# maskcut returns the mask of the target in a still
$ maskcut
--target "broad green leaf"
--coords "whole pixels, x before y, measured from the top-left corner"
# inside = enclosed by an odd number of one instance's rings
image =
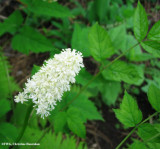
[[[16,32],[19,28],[20,26],[23,22],[23,18],[20,12],[21,11],[17,11],[13,12],[3,23],[0,23],[0,35],[1,37],[4,33],[8,32],[12,34]]]
[[[20,139],[20,143],[36,143],[44,133],[44,131],[43,130],[39,130],[39,128],[35,128],[27,127],[23,136],[21,140]],[[26,146],[21,146],[20,149],[26,149]],[[39,148],[39,146],[36,147]]]
[[[137,54],[137,55],[133,52],[135,51],[131,51],[129,54],[129,60],[137,62],[146,61],[150,60],[151,59],[156,58],[154,56],[147,53],[144,53],[144,52],[140,54]]]
[[[140,140],[135,140],[134,143],[131,144],[128,149],[148,149],[145,144],[145,143],[138,141]]]
[[[109,36],[106,30],[104,29],[96,23],[90,30],[89,35],[89,49],[91,54],[94,58],[95,60],[100,61],[104,60],[104,59],[108,58],[112,55],[114,54],[114,49],[113,49],[111,41]]]
[[[141,44],[144,49],[145,50],[150,53],[154,55],[156,57],[160,57],[160,42],[156,41],[143,41],[145,42],[141,42]]]
[[[141,138],[142,139],[144,140],[142,141],[147,141],[151,142],[158,143],[160,142],[160,136],[158,136],[154,138],[152,137],[155,136],[159,133],[156,129],[155,129],[153,125],[149,123],[146,123],[138,127],[138,134]]]
[[[81,52],[82,52],[83,56],[86,57],[90,56],[90,54],[88,42],[88,35],[89,29],[87,28],[82,28],[77,24],[75,24],[74,29],[74,31],[72,37],[71,46],[72,44],[72,49],[75,49]]]
[[[145,61],[153,58],[155,57],[147,53],[142,52],[140,45],[138,45],[136,46],[127,52],[126,57],[131,61]],[[131,35],[127,35],[127,39],[126,46],[122,51],[122,52],[126,52],[125,51],[124,49],[128,49],[136,44],[137,44],[137,42],[135,38],[133,38],[135,37]]]
[[[54,121],[53,126],[54,124],[54,130],[56,133],[59,132],[63,132],[64,127],[67,123],[67,113],[65,112],[60,112],[56,114],[53,121]]]
[[[110,66],[102,72],[103,77],[108,80],[121,81],[123,81],[130,84],[135,84],[135,82],[139,81],[141,78],[138,71],[137,71],[135,67],[130,64],[123,61],[117,61],[115,62]]]
[[[145,37],[148,31],[148,22],[147,15],[144,8],[143,7],[139,1],[138,0],[138,4],[135,12],[134,19],[134,34],[136,38],[138,41],[142,41]]]
[[[81,95],[69,106],[72,107],[73,107],[77,109],[81,112],[81,117],[82,117],[86,120],[103,120],[103,119],[99,112],[98,112],[96,107],[92,101],[88,99],[87,98],[85,95]],[[75,95],[73,94],[71,94],[74,95],[75,97],[76,93]]]
[[[72,15],[68,8],[61,5],[56,2],[49,3],[49,2],[41,0],[34,0],[30,1],[26,0],[20,0],[23,2],[26,4],[27,4],[28,7],[27,8],[32,12],[38,15],[43,16],[55,17],[58,18],[71,17]]]
[[[8,100],[2,99],[0,101],[0,117],[1,117],[7,113],[7,112],[11,110],[10,102]]]
[[[90,74],[90,73],[85,70],[85,68],[82,68],[80,72],[76,77],[76,83],[80,84],[84,86],[88,83],[88,81],[92,79],[93,76],[94,78],[94,76]],[[98,87],[97,86],[100,82],[100,81],[98,78],[94,80],[94,81],[87,86],[90,88]]]
[[[156,22],[158,23],[155,23],[149,32],[147,38],[151,40],[160,40],[160,21]]]
[[[139,110],[136,100],[134,100],[132,96],[130,96],[125,90],[125,94],[124,96],[121,104],[120,105],[120,109],[114,109],[115,114],[118,120],[126,127],[133,127],[137,125],[137,124],[141,122],[142,118],[142,112]]]
[[[73,108],[69,108],[67,112],[67,120],[68,126],[71,131],[77,135],[82,138],[85,138],[86,134],[86,130],[84,125],[80,116],[80,111],[75,108],[71,107]]]
[[[99,86],[102,97],[102,101],[103,100],[105,104],[109,105],[109,106],[113,104],[114,105],[119,94],[121,90],[121,86],[120,82],[112,81],[104,80],[104,82],[100,85],[102,86]]]
[[[86,120],[103,120],[102,116],[101,115],[98,111],[96,107],[92,101],[88,99],[88,95],[87,92],[84,92],[80,94],[76,99],[76,100],[73,101],[71,105],[70,103],[70,107],[73,107],[80,111],[80,117],[81,117],[83,122],[86,122]],[[65,99],[67,102],[71,101],[78,93],[80,89],[81,88],[75,87],[73,88],[72,88],[70,92],[68,94]]]
[[[141,49],[139,45],[138,45],[134,47],[133,46],[137,44],[138,43],[136,39],[135,39],[133,35],[126,35],[127,40],[126,38],[126,44],[125,48],[120,51],[124,52],[128,49],[130,48],[132,49],[128,51],[130,52],[128,53],[135,53],[136,55],[141,54]],[[128,58],[130,54],[127,53],[126,55]],[[132,46],[134,48],[131,48]]]
[[[15,113],[12,118],[13,122],[17,125],[15,126],[21,127],[22,127],[22,126],[24,122],[24,118],[26,114],[27,109],[27,105],[19,103],[17,103],[15,109]]]
[[[16,127],[9,123],[7,123],[3,122],[5,123],[0,123],[0,134],[6,137],[8,143],[9,142],[11,143],[15,142],[16,138],[17,138],[18,134]]]
[[[125,47],[127,39],[126,28],[124,24],[121,25],[117,27],[111,29],[111,31],[110,29],[108,33],[111,39],[115,50],[120,50],[118,49],[122,50],[126,48]]]
[[[155,86],[156,85],[151,84],[149,87],[148,92],[148,99],[153,108],[157,111],[160,111],[160,89]]]
[[[159,123],[155,123],[154,126],[157,131],[160,132],[160,124]]]
[[[147,145],[149,148],[150,149],[159,149],[160,147],[160,143],[147,143]]]
[[[145,65],[143,64],[135,65],[137,64],[132,64],[132,65],[136,70],[138,73],[140,77],[140,78],[137,82],[133,83],[138,86],[139,86],[144,82],[145,76],[144,78]]]
[[[18,51],[23,53],[28,54],[30,50],[31,51],[37,53],[41,52],[52,51],[54,49],[52,43],[45,37],[37,31],[32,28],[28,26],[24,26],[21,30],[19,34],[15,35],[12,40],[12,46],[14,50],[18,50]]]

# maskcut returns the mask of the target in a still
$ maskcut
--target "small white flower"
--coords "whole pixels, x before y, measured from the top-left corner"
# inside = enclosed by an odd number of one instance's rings
[[[63,50],[60,54],[56,54],[53,58],[46,61],[46,65],[43,65],[39,71],[30,79],[28,79],[23,92],[18,94],[18,96],[15,96],[15,102],[19,102],[24,103],[22,102],[29,100],[27,99],[32,99],[32,101],[35,105],[33,106],[36,107],[37,113],[38,115],[39,113],[43,119],[45,115],[46,117],[50,114],[49,111],[53,110],[55,105],[57,101],[61,101],[63,93],[70,90],[70,83],[75,83],[75,77],[79,72],[82,67],[84,67],[83,62],[82,54],[73,49],[72,52],[70,48]]]
[[[15,100],[14,98],[15,102],[21,102],[23,105],[23,102],[27,101],[26,97],[27,97],[25,93],[23,92],[21,93],[19,93],[16,97],[15,95]]]

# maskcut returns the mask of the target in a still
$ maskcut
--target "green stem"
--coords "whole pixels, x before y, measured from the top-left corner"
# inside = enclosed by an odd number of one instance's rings
[[[158,114],[160,112],[156,112],[154,113],[144,120],[139,124],[133,128],[129,134],[125,137],[115,149],[119,149],[130,136],[134,133],[136,129],[150,119]]]
[[[30,116],[33,109],[33,103],[31,103],[28,108],[27,111],[26,116],[24,121],[23,128],[22,128],[20,133],[16,141],[17,144],[21,139],[22,138],[25,131],[27,127]]]
[[[97,78],[103,71],[111,65],[122,57],[129,51],[133,48],[137,46],[138,44],[139,46],[139,41],[138,43],[134,45],[128,49],[123,53],[117,57],[105,66],[94,76],[93,76],[91,80],[89,80],[89,81],[86,85],[82,87],[78,94],[69,102],[60,110],[62,111],[68,107],[82,92]]]

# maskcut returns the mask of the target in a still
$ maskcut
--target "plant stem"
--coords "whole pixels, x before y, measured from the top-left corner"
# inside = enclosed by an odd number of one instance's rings
[[[28,108],[26,114],[23,126],[23,128],[22,128],[20,133],[16,141],[17,144],[21,139],[22,138],[25,131],[27,127],[30,116],[33,109],[33,103],[31,103]]]
[[[117,57],[105,66],[94,76],[93,76],[91,80],[89,80],[87,84],[81,88],[81,89],[75,97],[62,108],[61,111],[62,111],[68,107],[82,92],[97,78],[103,71],[111,65],[122,57],[129,51],[133,48],[137,46],[138,44],[139,46],[139,41],[138,43],[134,45],[128,49],[123,53]]]
[[[156,112],[154,113],[144,120],[139,124],[133,128],[129,134],[125,137],[115,149],[119,149],[130,136],[134,133],[136,129],[147,121],[151,118],[157,115],[159,112]]]

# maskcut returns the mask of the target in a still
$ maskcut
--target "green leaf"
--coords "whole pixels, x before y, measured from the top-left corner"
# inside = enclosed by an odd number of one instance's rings
[[[103,77],[108,80],[121,81],[123,81],[130,84],[134,84],[141,79],[141,78],[138,71],[137,71],[135,67],[130,64],[127,63],[123,61],[117,61],[115,62],[109,67],[102,72]]]
[[[39,122],[42,127],[42,128],[46,128],[47,120],[49,119],[45,119],[39,118]]]
[[[34,65],[33,66],[31,73],[32,76],[40,70],[40,66]]]
[[[91,29],[89,33],[89,49],[91,53],[91,54],[94,58],[95,60],[100,61],[105,60],[103,59],[109,58],[112,54],[113,56],[114,52],[110,38],[106,30],[104,29],[96,23]]]
[[[147,145],[149,148],[150,149],[159,149],[160,147],[160,143],[147,143]]]
[[[144,8],[143,7],[139,1],[138,0],[138,4],[135,12],[134,19],[134,34],[136,38],[138,41],[142,41],[145,37],[148,31],[148,22],[147,15]]]
[[[81,117],[83,122],[86,122],[86,120],[103,120],[102,116],[101,115],[98,111],[96,107],[92,101],[88,99],[88,93],[86,92],[84,92],[80,94],[76,99],[76,100],[73,101],[71,105],[70,103],[70,107],[74,107],[75,108],[79,111],[80,111],[80,117]],[[71,101],[78,93],[80,89],[76,86],[74,86],[71,90],[66,96],[65,99],[67,102],[67,103]]]
[[[147,38],[151,40],[160,40],[160,21],[159,21],[155,23],[149,32]]]
[[[68,8],[61,5],[56,2],[49,3],[49,2],[41,0],[34,0],[30,1],[26,0],[20,0],[23,2],[26,4],[27,4],[28,7],[27,8],[32,12],[38,15],[43,16],[55,17],[58,18],[71,17],[72,15]]]
[[[147,141],[151,142],[158,143],[160,142],[160,136],[153,138],[152,137],[156,136],[159,132],[155,129],[153,125],[149,123],[146,123],[138,127],[138,134],[141,138],[142,139],[144,140],[142,141]]]
[[[0,53],[0,85],[1,83],[0,88],[0,98],[3,99],[7,99],[7,98],[9,95],[10,94],[14,91],[19,90],[19,88],[17,84],[15,82],[13,77],[7,75],[9,74],[6,73],[10,73],[10,69],[11,67],[8,62],[5,56],[2,55],[2,53]]]
[[[22,126],[24,122],[24,118],[26,114],[27,109],[27,105],[25,104],[17,103],[15,109],[15,113],[12,118],[13,122],[17,125],[15,126],[21,127],[22,127]]]
[[[137,46],[133,48],[128,52],[127,51],[126,57],[131,61],[145,61],[153,58],[155,57],[147,53],[142,52],[140,45],[137,45]],[[126,46],[124,49],[128,49],[134,45],[138,43],[137,42],[135,38],[133,38],[135,37],[131,35],[127,35],[127,39]],[[125,50],[122,50],[122,52],[125,52]]]
[[[7,113],[7,112],[11,110],[10,102],[8,100],[2,99],[0,101],[0,117],[1,117]]]
[[[120,105],[120,109],[114,109],[114,111],[118,120],[126,127],[133,127],[137,125],[137,124],[141,122],[142,118],[142,112],[139,110],[136,100],[134,100],[132,96],[130,96],[125,90],[125,94],[124,96],[121,104]]]
[[[9,146],[5,145],[2,145],[2,143],[8,142],[8,141],[7,137],[1,134],[0,135],[0,148],[5,149],[9,149]]]
[[[126,41],[127,39],[126,28],[124,24],[123,24],[119,26],[111,29],[112,30],[108,30],[110,31],[108,32],[110,37],[111,37],[112,42],[115,50],[120,50],[118,49],[122,50],[125,49]]]
[[[38,146],[38,149],[87,149],[87,148],[84,142],[80,141],[77,141],[75,137],[73,136],[71,137],[68,135],[65,136],[60,133],[57,134],[59,135],[55,135],[55,133],[53,133],[50,131],[51,132],[47,133],[40,143],[40,146]]]
[[[138,141],[140,140],[135,140],[134,143],[131,144],[128,149],[148,149],[145,144],[145,143]]]
[[[21,11],[16,11],[14,12],[6,19],[5,20],[3,23],[0,23],[0,35],[1,37],[4,33],[8,32],[12,34],[16,32],[19,28],[20,26],[23,22],[23,18],[20,12]]]
[[[84,86],[88,83],[88,81],[92,79],[93,75],[92,75],[88,72],[84,69],[86,68],[82,68],[80,72],[76,77],[76,83],[80,84]],[[97,87],[97,86],[100,82],[98,78],[96,79],[91,83],[87,86],[90,88],[92,88]]]
[[[147,95],[148,93],[148,99],[153,108],[157,111],[160,111],[160,103],[159,105],[160,101],[159,103],[160,99],[160,89],[155,86],[156,85],[151,84],[149,87],[148,91]]]
[[[102,84],[100,85],[102,86],[99,86],[101,94],[102,94],[102,100],[103,100],[105,104],[109,105],[109,106],[113,104],[114,105],[119,94],[121,90],[121,86],[120,82],[112,81],[104,80]]]
[[[127,35],[126,44],[125,48],[120,51],[124,52],[128,49],[132,47],[133,47],[131,50],[129,50],[129,54],[128,55],[128,51],[126,55],[128,58],[130,54],[130,53],[141,54],[141,49],[139,45],[138,45],[134,47],[133,46],[136,44],[137,44],[137,40],[135,39],[133,35]]]
[[[65,112],[60,112],[56,114],[53,121],[54,121],[54,129],[55,133],[59,132],[63,132],[64,127],[67,123],[67,113]]]
[[[159,123],[155,123],[154,126],[157,131],[160,132],[160,124]]]
[[[144,49],[145,50],[150,53],[154,55],[156,57],[160,57],[160,42],[156,41],[143,41],[145,42],[141,42],[141,45]]]
[[[33,143],[37,142],[44,132],[43,130],[38,130],[40,129],[36,128],[27,127],[23,136],[21,140],[20,139],[20,143],[25,143],[30,142],[28,143]],[[21,149],[26,149],[26,146],[21,146]]]
[[[71,107],[73,107],[77,109],[81,112],[82,112],[81,114],[84,119],[89,120],[103,120],[103,119],[99,112],[98,112],[96,107],[93,102],[86,98],[86,97],[82,95],[74,101],[71,105]]]
[[[94,2],[95,10],[92,11],[95,11],[96,15],[98,16],[99,20],[101,23],[105,21],[105,19],[107,16],[106,15],[109,8],[109,5],[110,1],[102,0],[95,0]]]
[[[75,49],[81,52],[82,52],[83,56],[86,57],[90,56],[91,55],[89,50],[88,39],[88,35],[89,29],[87,28],[82,28],[78,25],[80,24],[75,24],[74,29],[74,31],[72,37],[71,46],[72,44],[72,49]]]
[[[18,50],[18,51],[23,53],[28,54],[30,50],[31,51],[37,53],[42,52],[51,51],[53,50],[53,46],[51,42],[45,37],[37,31],[32,28],[28,26],[24,26],[21,30],[19,34],[15,35],[12,40],[12,45],[13,49]]]
[[[69,127],[71,131],[77,135],[82,138],[85,138],[86,134],[86,130],[84,125],[80,116],[80,111],[75,108],[69,108],[67,112],[67,119],[68,127]]]
[[[16,127],[9,123],[0,123],[0,134],[6,137],[7,141],[8,142],[12,143],[15,142],[16,138],[17,138],[18,134]]]
[[[136,83],[135,81],[135,85],[139,86],[144,82],[145,76],[144,77],[145,65],[144,64],[140,64],[140,65],[133,64],[132,66],[134,66],[140,77],[140,78]]]

